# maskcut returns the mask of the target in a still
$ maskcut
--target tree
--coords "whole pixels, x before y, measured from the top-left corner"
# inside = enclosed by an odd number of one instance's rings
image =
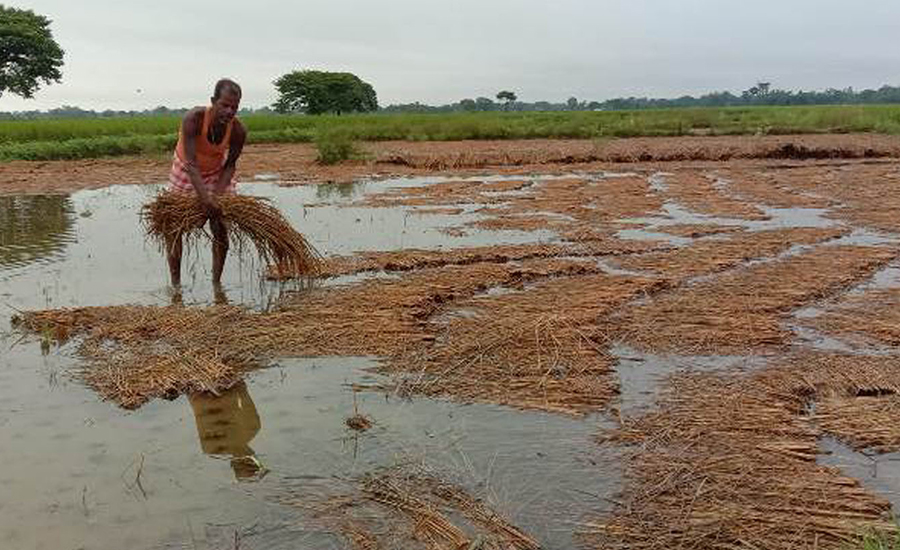
[[[492,111],[496,110],[496,104],[490,98],[482,97],[477,97],[475,100],[476,106],[476,110],[481,111]]]
[[[470,98],[465,98],[459,102],[460,108],[464,111],[476,111],[477,107],[476,101]]]
[[[499,92],[496,96],[499,101],[504,101],[504,109],[508,109],[511,104],[516,101],[517,97],[515,93],[507,90],[504,90]]]
[[[568,110],[577,110],[579,106],[579,103],[576,97],[570,97],[567,101],[566,103]]]
[[[279,113],[294,112],[303,112],[309,114],[365,112],[378,110],[377,97],[372,86],[351,73],[304,70],[285,74],[274,81],[279,96],[272,107]]]
[[[0,95],[7,91],[25,98],[32,98],[42,82],[48,84],[60,81],[62,76],[60,69],[63,64],[63,51],[54,39],[49,28],[50,22],[47,18],[36,14],[32,11],[13,8],[0,5]]]

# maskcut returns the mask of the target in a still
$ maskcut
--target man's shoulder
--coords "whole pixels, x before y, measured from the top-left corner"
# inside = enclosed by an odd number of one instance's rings
[[[182,126],[197,126],[197,132],[199,132],[199,126],[202,126],[203,117],[206,111],[205,107],[198,106],[187,111],[183,117],[182,122]]]
[[[232,131],[234,135],[239,136],[246,136],[247,132],[246,128],[239,119],[235,117],[232,124]]]

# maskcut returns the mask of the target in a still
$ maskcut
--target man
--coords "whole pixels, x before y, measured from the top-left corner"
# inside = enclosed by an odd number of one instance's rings
[[[221,217],[221,210],[216,199],[217,195],[235,193],[235,183],[234,177],[237,161],[241,154],[246,138],[246,130],[235,115],[239,107],[242,93],[239,84],[229,79],[221,79],[216,83],[210,106],[194,108],[187,113],[182,122],[169,179],[170,190],[197,193],[208,217],[213,239],[213,284],[220,289],[221,276],[228,250],[227,226]],[[167,258],[172,284],[176,289],[180,287],[181,273],[182,243],[180,238],[167,243]]]

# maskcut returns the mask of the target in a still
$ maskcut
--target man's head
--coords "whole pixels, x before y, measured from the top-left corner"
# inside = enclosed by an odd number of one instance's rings
[[[242,94],[241,87],[234,81],[226,78],[222,78],[216,83],[213,96],[211,98],[211,103],[215,110],[216,122],[225,123],[231,122],[238,110]]]

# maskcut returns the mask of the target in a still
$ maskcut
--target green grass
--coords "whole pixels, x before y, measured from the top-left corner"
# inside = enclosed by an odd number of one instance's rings
[[[406,140],[438,140],[565,138],[594,138],[687,135],[698,131],[715,135],[872,132],[900,135],[900,105],[847,106],[708,108],[594,112],[508,112],[437,114],[377,114],[337,116],[253,115],[242,119],[248,128],[250,143],[315,142],[318,136],[338,132],[355,141]],[[0,160],[37,160],[91,158],[106,156],[159,153],[172,149],[180,119],[170,116],[145,117],[0,122]]]
[[[858,548],[860,550],[900,550],[900,534],[894,533],[882,533],[880,534],[869,534],[863,537],[862,541]]]

